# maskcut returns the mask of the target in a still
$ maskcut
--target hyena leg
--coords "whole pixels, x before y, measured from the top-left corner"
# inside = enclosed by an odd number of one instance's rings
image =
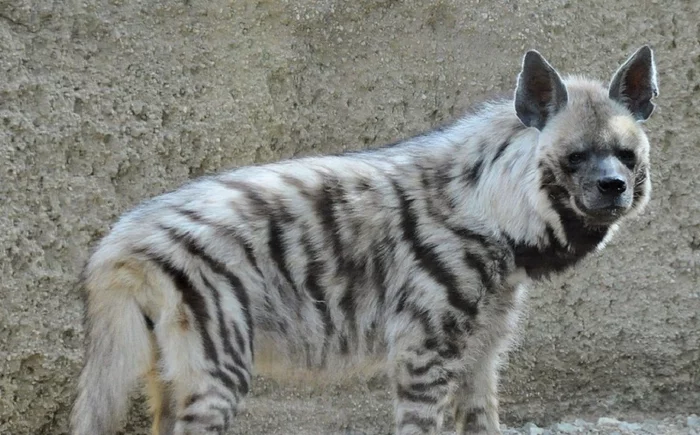
[[[443,423],[445,409],[449,402],[450,393],[455,389],[457,379],[462,373],[463,366],[460,355],[447,353],[421,346],[398,352],[393,363],[393,377],[395,388],[395,405],[396,431],[397,435],[433,435],[439,433]],[[423,343],[429,343],[432,339],[425,339]]]
[[[498,379],[498,364],[499,352],[495,349],[489,349],[489,351],[483,354],[470,366],[460,382],[454,398],[454,416],[457,435],[487,435],[501,434],[499,423],[499,409],[497,389]]]
[[[168,408],[174,410],[173,424],[169,417],[162,421],[168,425],[161,425],[159,435],[224,435],[230,427],[241,399],[248,391],[250,380],[250,358],[238,356],[231,362],[226,354],[220,354],[213,360],[204,350],[202,334],[196,324],[202,325],[202,322],[189,321],[195,316],[190,311],[181,308],[179,318],[156,326],[156,333],[162,353],[163,377],[170,387],[167,391],[171,393],[172,405]],[[217,336],[221,340],[229,340],[228,336]],[[210,323],[216,324],[213,318]]]
[[[146,376],[146,391],[150,410],[153,422],[151,431],[152,435],[167,435],[173,433],[175,422],[175,412],[172,394],[168,385],[163,381],[159,366],[160,360],[158,346],[154,336],[152,342],[152,356],[151,367]]]

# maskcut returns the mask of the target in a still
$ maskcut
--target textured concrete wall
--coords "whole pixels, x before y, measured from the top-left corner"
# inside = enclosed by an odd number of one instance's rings
[[[700,404],[700,270],[699,155],[700,41],[700,2],[687,0],[645,1],[621,0],[609,10],[606,0],[455,1],[435,2],[303,0],[299,1],[109,0],[60,1],[0,0],[0,248],[3,252],[0,315],[0,434],[63,434],[74,380],[81,364],[81,304],[74,282],[90,246],[106,232],[116,217],[142,199],[175,187],[188,179],[226,167],[300,155],[377,145],[438,125],[495,91],[511,92],[523,50],[536,47],[562,72],[590,73],[605,80],[634,48],[648,42],[656,49],[661,91],[658,111],[647,125],[652,141],[654,199],[649,212],[621,232],[609,249],[575,272],[533,291],[522,349],[514,354],[504,382],[504,416],[510,421],[588,413],[689,411]],[[380,427],[389,424],[386,396],[377,393],[376,414]]]

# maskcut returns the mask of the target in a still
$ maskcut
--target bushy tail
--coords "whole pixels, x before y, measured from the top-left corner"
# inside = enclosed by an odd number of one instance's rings
[[[143,280],[135,279],[133,273],[115,268],[101,278],[94,277],[86,279],[85,285],[87,293],[86,304],[86,336],[87,342],[84,366],[81,373],[78,385],[78,392],[71,415],[71,435],[110,435],[116,432],[128,410],[129,396],[137,381],[149,368],[151,363],[151,343],[145,318],[134,296],[136,290],[143,284]]]

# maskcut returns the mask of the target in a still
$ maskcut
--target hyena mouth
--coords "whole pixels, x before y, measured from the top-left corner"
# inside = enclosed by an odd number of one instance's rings
[[[585,206],[578,197],[574,197],[571,202],[575,212],[584,218],[589,225],[602,226],[613,224],[620,219],[626,214],[628,207],[614,204],[606,207],[593,209]]]

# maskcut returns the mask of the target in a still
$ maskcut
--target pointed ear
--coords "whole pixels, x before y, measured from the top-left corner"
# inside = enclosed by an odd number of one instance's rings
[[[524,55],[521,72],[518,77],[517,86],[515,93],[515,107],[517,115],[524,125],[542,130],[549,119],[566,106],[568,99],[566,88],[559,75],[551,65],[544,59],[540,53],[534,50],[530,50]]]
[[[658,89],[656,69],[652,48],[646,45],[638,49],[614,74],[609,87],[609,97],[627,107],[637,121],[647,120],[654,110],[655,104],[651,102],[652,98],[658,96]]]

